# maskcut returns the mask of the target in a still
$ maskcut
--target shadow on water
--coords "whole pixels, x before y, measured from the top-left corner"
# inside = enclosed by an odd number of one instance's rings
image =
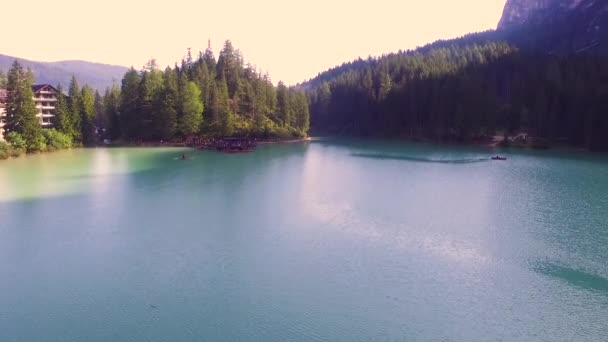
[[[535,266],[533,269],[537,272],[547,276],[553,277],[566,282],[571,285],[588,290],[592,290],[601,292],[608,295],[608,279],[598,275],[589,273],[571,268],[550,263],[543,263]]]
[[[474,158],[452,159],[437,159],[416,157],[385,154],[356,153],[352,153],[351,156],[363,158],[375,159],[380,160],[396,160],[416,162],[430,163],[449,164],[466,164],[473,163],[486,162],[492,160],[489,158]]]

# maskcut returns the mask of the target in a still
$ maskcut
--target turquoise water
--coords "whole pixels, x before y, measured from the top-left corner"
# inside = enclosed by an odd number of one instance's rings
[[[608,341],[608,157],[583,153],[510,151],[506,162],[488,161],[493,152],[484,149],[374,142],[329,140],[302,144],[266,146],[251,154],[231,155],[176,149],[103,149],[75,150],[0,162],[0,342],[141,341]],[[191,160],[179,161],[181,153],[189,153]]]

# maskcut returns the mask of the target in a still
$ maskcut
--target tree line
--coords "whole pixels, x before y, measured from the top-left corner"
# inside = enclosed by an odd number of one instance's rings
[[[216,60],[210,45],[194,59],[190,50],[179,65],[160,71],[154,60],[149,61],[140,72],[131,67],[122,79],[120,87],[116,86],[107,89],[100,102],[98,114],[95,119],[98,126],[107,128],[107,136],[113,139],[138,140],[164,140],[183,139],[192,135],[217,136],[244,136],[264,138],[277,137],[283,138],[306,136],[309,126],[309,111],[308,100],[304,92],[288,87],[281,82],[275,87],[267,74],[263,74],[250,64],[245,64],[242,54],[234,48],[230,41],[226,41]]]
[[[180,64],[161,71],[154,60],[150,60],[140,71],[133,68],[126,72],[119,86],[115,84],[102,95],[87,85],[80,86],[76,78],[72,77],[66,95],[62,85],[57,85],[58,95],[53,121],[53,130],[42,129],[39,122],[31,88],[34,82],[33,74],[15,61],[7,75],[0,73],[0,88],[8,89],[6,136],[12,148],[12,153],[44,151],[54,146],[93,145],[105,138],[124,141],[182,141],[192,135],[200,135],[213,137],[242,136],[262,138],[285,138],[306,136],[309,126],[309,109],[308,100],[304,92],[279,82],[275,88],[267,74],[263,74],[250,64],[245,64],[242,54],[234,48],[230,41],[226,41],[217,60],[210,46],[195,59],[190,50]],[[49,140],[48,135],[61,140],[62,145]]]
[[[500,132],[507,135],[524,132],[548,142],[559,142],[599,149],[608,149],[608,89],[605,81],[608,76],[608,60],[602,57],[587,55],[556,55],[523,51],[505,42],[488,40],[486,35],[478,34],[464,37],[458,40],[438,42],[414,51],[402,51],[377,58],[360,59],[332,69],[301,85],[310,99],[312,130],[321,133],[425,139],[443,141],[469,141],[486,138]]]

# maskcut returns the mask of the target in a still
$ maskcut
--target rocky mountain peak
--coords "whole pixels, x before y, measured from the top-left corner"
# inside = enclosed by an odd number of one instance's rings
[[[534,16],[543,13],[558,11],[564,11],[578,7],[583,0],[507,0],[500,23],[497,28],[502,29],[517,25],[525,24]]]

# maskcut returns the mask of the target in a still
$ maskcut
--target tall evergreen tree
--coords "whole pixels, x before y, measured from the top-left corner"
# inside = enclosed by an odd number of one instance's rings
[[[167,68],[164,73],[162,89],[155,105],[156,111],[154,124],[156,133],[160,139],[169,140],[173,138],[177,131],[177,119],[179,95],[177,76],[170,68]]]
[[[75,142],[82,142],[82,121],[81,117],[82,99],[82,93],[75,76],[72,76],[69,87],[68,94],[68,105],[70,121],[72,127],[71,131]]]
[[[32,81],[28,72],[24,70],[19,63],[15,61],[8,73],[7,88],[8,93],[6,109],[7,123],[5,128],[9,132],[17,132],[25,139],[28,152],[32,152],[44,150],[45,146],[42,130],[39,119],[37,115],[38,112],[33,99]]]
[[[280,119],[284,125],[289,125],[292,121],[292,114],[290,96],[289,90],[283,82],[279,82],[277,89],[277,93],[278,115]]]
[[[121,125],[120,110],[120,90],[114,83],[110,88],[106,89],[103,99],[103,106],[105,110],[105,116],[108,122],[108,131],[104,137],[104,138],[119,139],[122,135]]]
[[[198,85],[202,93],[202,98],[205,106],[209,106],[210,94],[210,89],[212,85],[212,77],[204,60],[202,54],[194,67],[193,75],[193,79]]]
[[[55,114],[53,122],[53,126],[59,131],[73,138],[73,129],[71,121],[71,117],[70,112],[68,106],[68,100],[65,95],[62,87],[60,83],[57,87],[57,101],[55,104]]]
[[[240,63],[239,57],[230,40],[227,40],[224,44],[224,46],[219,55],[216,69],[218,77],[225,77],[230,99],[238,95],[241,86],[240,71],[243,67]]]
[[[0,71],[0,89],[5,89],[7,86],[7,78],[5,73],[1,70]]]
[[[309,108],[308,99],[304,93],[300,91],[295,91],[294,95],[292,95],[295,119],[295,126],[304,136],[309,129],[310,121],[310,115]]]
[[[139,134],[138,119],[139,89],[141,78],[140,74],[132,67],[125,75],[122,81],[121,90],[120,112],[121,124],[121,131],[124,137],[128,139],[133,139],[140,138]]]
[[[214,94],[213,104],[215,107],[213,111],[217,117],[218,123],[218,132],[225,136],[231,136],[234,131],[234,115],[231,110],[229,104],[229,97],[228,88],[225,77],[222,76],[215,89]]]
[[[26,70],[26,76],[29,83],[30,84],[32,85],[35,84],[35,76],[33,71],[29,66]]]
[[[142,73],[141,80],[138,91],[137,116],[138,136],[147,139],[153,138],[156,132],[154,123],[155,110],[154,105],[160,95],[163,84],[163,73],[156,68],[156,64],[154,60],[151,60],[147,65],[146,69]]]
[[[276,113],[278,104],[277,95],[277,91],[273,85],[269,75],[267,74],[263,77],[265,88],[265,92],[264,90],[265,95],[266,107],[265,105],[266,113],[265,111],[266,116],[271,116]]]
[[[95,128],[94,124],[95,118],[95,97],[93,89],[86,84],[81,91],[81,99],[80,104],[81,130],[82,140],[84,144],[89,145],[93,145],[95,142]]]
[[[203,118],[202,116],[204,107],[201,97],[201,92],[198,86],[195,82],[190,81],[184,86],[182,97],[182,114],[178,123],[179,131],[185,136],[197,133],[200,131]]]
[[[95,91],[95,101],[94,105],[95,111],[94,116],[95,118],[94,123],[97,128],[101,130],[107,129],[108,123],[106,116],[106,111],[105,111],[103,98],[97,89]]]
[[[208,42],[208,46],[204,53],[203,57],[203,61],[206,65],[211,77],[215,79],[215,77],[217,62],[215,58],[211,44],[211,43],[210,39]]]

